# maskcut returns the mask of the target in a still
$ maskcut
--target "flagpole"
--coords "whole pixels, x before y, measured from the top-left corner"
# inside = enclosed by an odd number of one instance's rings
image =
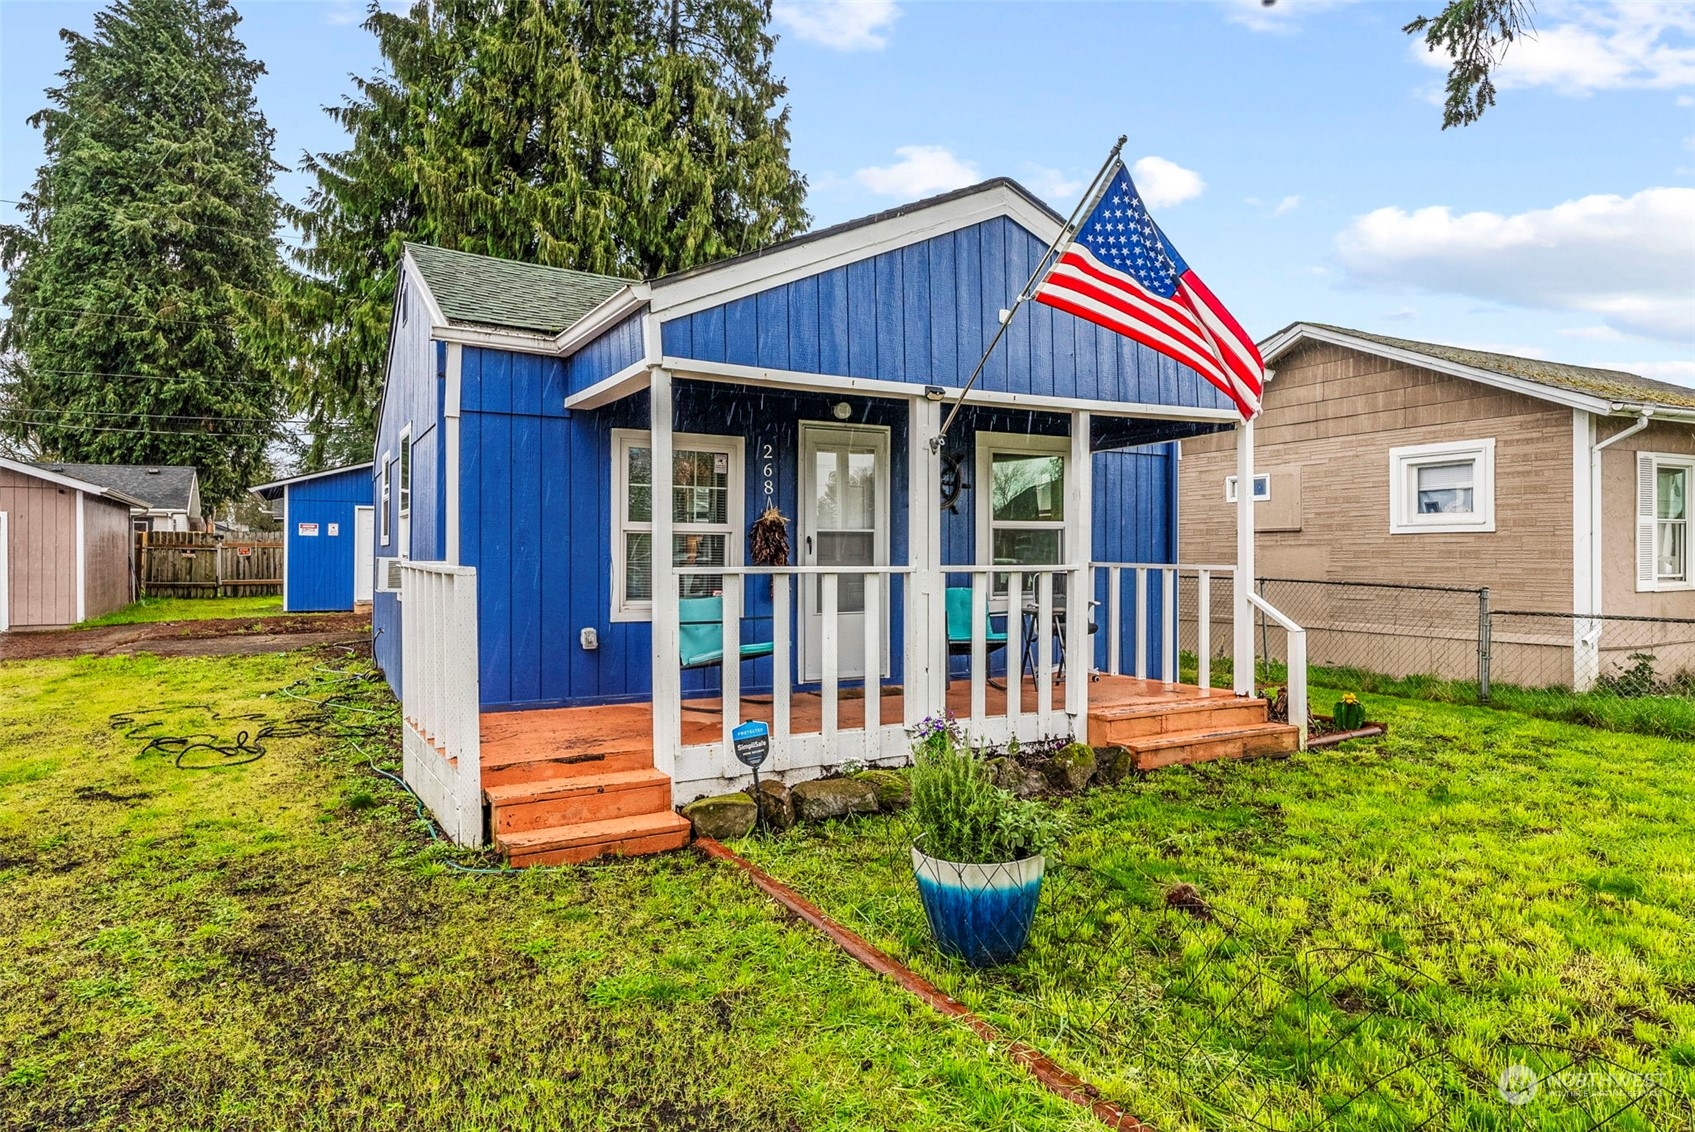
[[[1121,135],[1091,182],[1088,189],[1065,224],[1039,260],[1028,281],[1020,291],[1013,305],[1000,320],[996,331],[937,433],[929,442],[933,453],[939,453],[948,431],[963,405],[965,398],[980,376],[988,360],[1018,310],[1029,298],[1049,269],[1055,253],[1074,233],[1081,217],[1086,216],[1093,207],[1104,190],[1107,175],[1127,141],[1127,135]]]

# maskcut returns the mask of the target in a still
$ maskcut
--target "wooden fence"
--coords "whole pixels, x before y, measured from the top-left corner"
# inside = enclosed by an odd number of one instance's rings
[[[281,594],[283,542],[281,534],[218,535],[208,532],[137,531],[135,538],[136,575],[142,596],[184,597],[259,596]]]

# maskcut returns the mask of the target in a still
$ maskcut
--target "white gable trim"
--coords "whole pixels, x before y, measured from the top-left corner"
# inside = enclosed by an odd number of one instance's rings
[[[651,283],[651,311],[664,320],[680,317],[931,238],[1004,216],[1047,242],[1057,236],[1062,226],[1052,215],[1009,186],[998,183],[983,190],[851,228],[837,234],[774,248],[766,253],[713,268]]]
[[[0,456],[0,467],[15,472],[94,496],[109,498],[135,509],[146,509],[149,505],[144,501],[128,495],[116,489],[108,488],[57,473],[26,463]]]
[[[408,248],[403,254],[402,269],[416,284],[430,316],[432,328],[445,328],[448,324],[422,272]]]
[[[1546,401],[1604,415],[1639,403],[1620,402],[1550,386],[1521,378],[1442,359],[1414,351],[1391,346],[1324,328],[1298,323],[1261,343],[1261,353],[1268,366],[1303,341],[1317,341],[1352,349],[1409,365],[1442,373]]]
[[[370,470],[374,463],[368,461],[360,464],[351,465],[309,473],[305,473],[253,486],[248,490],[255,494],[263,491],[321,478],[363,470]]]

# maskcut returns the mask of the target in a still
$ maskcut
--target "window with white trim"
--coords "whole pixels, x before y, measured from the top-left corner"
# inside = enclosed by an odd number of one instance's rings
[[[680,434],[673,434],[672,497],[671,501],[673,562],[678,567],[739,565],[743,506],[743,441],[740,437]],[[645,620],[651,618],[653,597],[653,475],[651,441],[646,431],[613,430],[613,544],[612,613],[614,620]],[[680,579],[681,597],[707,597],[722,594],[722,575],[687,574]]]
[[[1637,453],[1637,591],[1642,592],[1695,588],[1689,565],[1689,490],[1695,478],[1695,456],[1651,453]]]
[[[385,450],[380,461],[379,484],[380,507],[379,512],[379,537],[381,545],[386,546],[391,542],[391,454]]]
[[[1494,532],[1494,438],[1476,440],[1400,447],[1390,449],[1390,529],[1392,534]]]
[[[1064,562],[1066,546],[1066,483],[1070,438],[986,433],[977,434],[979,499],[978,504],[980,546],[987,547],[990,563],[1005,565],[1059,565]],[[1005,597],[1008,590],[1008,575],[993,575],[992,597]],[[1063,577],[1055,582],[1055,596],[1063,593]],[[1021,582],[1027,591],[1035,583],[1032,575]]]
[[[1253,501],[1264,502],[1271,500],[1271,475],[1267,473],[1256,473],[1253,477]],[[1225,481],[1225,502],[1233,504],[1238,502],[1237,486],[1238,477],[1230,474]]]
[[[411,548],[410,533],[412,462],[412,445],[411,428],[409,424],[401,433],[398,441],[399,451],[398,496],[397,505],[400,555],[409,558]]]

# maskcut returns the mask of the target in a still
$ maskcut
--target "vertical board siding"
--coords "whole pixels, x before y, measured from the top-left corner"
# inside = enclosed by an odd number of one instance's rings
[[[574,352],[567,362],[563,373],[564,389],[557,400],[562,402],[565,395],[578,393],[642,360],[645,353],[643,338],[643,317],[639,312],[620,322]]]
[[[373,505],[371,468],[356,468],[286,486],[284,609],[291,612],[352,610],[354,603],[355,537],[355,508]],[[425,481],[416,463],[413,471],[412,524],[414,544],[431,536],[420,533],[420,503],[430,506],[434,488],[421,494],[418,487]],[[299,534],[301,523],[317,523],[318,535],[306,538]],[[336,526],[336,534],[330,535],[330,523]],[[427,443],[417,447],[420,456]],[[427,482],[434,483],[433,470]]]
[[[1042,240],[1004,216],[771,288],[756,295],[665,321],[662,328],[663,349],[670,356],[920,384],[963,385],[998,325],[999,310],[1010,307],[1045,246]],[[1228,409],[1228,399],[1191,370],[1088,322],[1040,304],[1028,303],[1020,310],[979,380],[985,390],[1103,401]]]
[[[123,607],[133,598],[133,553],[134,537],[129,506],[116,501],[91,495],[84,499],[85,555],[85,586],[84,617],[94,618]]]
[[[593,411],[565,411],[557,400],[544,403],[534,416],[484,410],[484,381],[503,381],[515,395],[546,381],[545,369],[558,361],[466,347],[463,365],[462,561],[478,569],[482,696],[485,709],[620,702],[646,699],[651,693],[651,624],[611,620],[612,429],[646,429],[649,422],[645,391]],[[792,518],[798,506],[798,421],[835,422],[829,408],[843,397],[766,392],[712,383],[677,382],[676,431],[742,437],[746,457],[743,468],[744,520],[749,523],[765,507],[761,451],[770,444],[774,503]],[[905,562],[907,557],[905,404],[897,401],[849,397],[854,422],[891,427],[890,561]],[[744,639],[770,639],[772,627],[769,582],[747,582]],[[744,666],[744,691],[769,690],[773,680],[767,658]],[[685,673],[684,694],[712,694],[718,685],[716,670]],[[892,643],[901,640],[901,594],[897,585]],[[584,650],[579,637],[584,628],[595,629],[599,647]],[[745,529],[732,535],[745,557]],[[898,681],[901,649],[891,646]]]
[[[410,425],[414,446],[411,511],[412,556],[421,559],[440,556],[445,550],[444,480],[442,419],[446,345],[432,340],[430,320],[415,280],[403,271],[398,290],[382,404],[373,458],[379,462],[370,472],[369,500],[374,504],[373,543],[380,573],[383,559],[400,556],[397,489],[391,493],[389,521],[393,537],[387,546],[381,542],[382,520],[379,484],[382,453],[397,461],[399,434]],[[401,694],[401,618],[397,594],[377,592],[373,596],[374,657],[397,695]],[[351,553],[351,514],[343,531]]]
[[[1177,559],[1177,446],[1173,442],[1095,453],[1093,471],[1095,497],[1092,542],[1094,561],[1106,562],[1176,563]],[[1148,672],[1160,673],[1163,660],[1159,628],[1167,598],[1158,579],[1150,577],[1146,618]],[[1135,655],[1134,576],[1125,571],[1121,583],[1120,633],[1126,657]],[[1096,667],[1106,668],[1109,635],[1106,576],[1097,577],[1094,599],[1101,602],[1095,619],[1100,628],[1093,641]],[[1213,609],[1228,609],[1228,576],[1214,578]]]
[[[7,469],[0,469],[0,511],[8,512],[8,569],[12,627],[71,625],[76,617],[76,490]]]

